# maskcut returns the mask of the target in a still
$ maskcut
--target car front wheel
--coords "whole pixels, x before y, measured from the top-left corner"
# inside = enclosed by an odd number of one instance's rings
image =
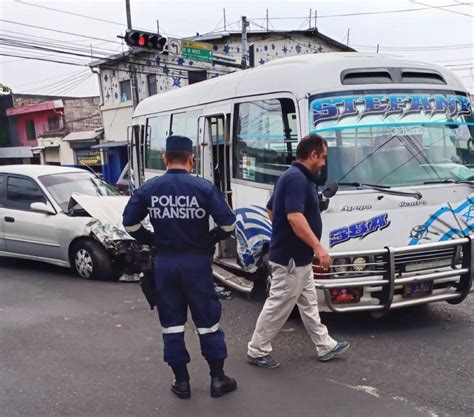
[[[96,279],[105,280],[110,280],[114,278],[112,262],[109,255],[101,244],[92,240],[81,240],[73,245],[71,252],[71,264],[73,269],[81,278],[94,280]]]

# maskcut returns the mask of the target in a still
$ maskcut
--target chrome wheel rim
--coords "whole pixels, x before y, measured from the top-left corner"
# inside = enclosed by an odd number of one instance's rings
[[[81,277],[86,278],[90,278],[93,272],[93,263],[92,258],[86,249],[81,249],[76,252],[75,259],[75,266],[77,271]]]

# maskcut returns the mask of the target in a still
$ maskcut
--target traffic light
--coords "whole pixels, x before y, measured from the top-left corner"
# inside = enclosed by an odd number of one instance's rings
[[[147,32],[135,30],[127,30],[125,36],[125,40],[126,44],[132,47],[140,47],[154,49],[162,51],[167,42],[167,39],[158,34],[154,33]]]

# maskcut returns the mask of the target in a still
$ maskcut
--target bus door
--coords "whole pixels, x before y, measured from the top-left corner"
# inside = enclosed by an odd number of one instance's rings
[[[132,194],[135,189],[143,185],[145,178],[145,167],[146,137],[150,137],[147,134],[148,129],[143,125],[136,124],[134,125],[128,126],[127,133],[127,139],[128,147],[127,145],[129,165],[129,179],[130,193]]]
[[[201,172],[203,177],[211,181],[224,195],[228,203],[232,208],[232,196],[230,180],[230,121],[230,115],[221,114],[201,116],[202,123],[200,131],[202,136],[201,142]]]

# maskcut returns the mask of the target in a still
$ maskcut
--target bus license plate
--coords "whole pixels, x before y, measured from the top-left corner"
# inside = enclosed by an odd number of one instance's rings
[[[431,294],[433,290],[433,281],[424,281],[426,282],[421,282],[405,285],[403,293],[404,298],[413,298],[426,296]]]

